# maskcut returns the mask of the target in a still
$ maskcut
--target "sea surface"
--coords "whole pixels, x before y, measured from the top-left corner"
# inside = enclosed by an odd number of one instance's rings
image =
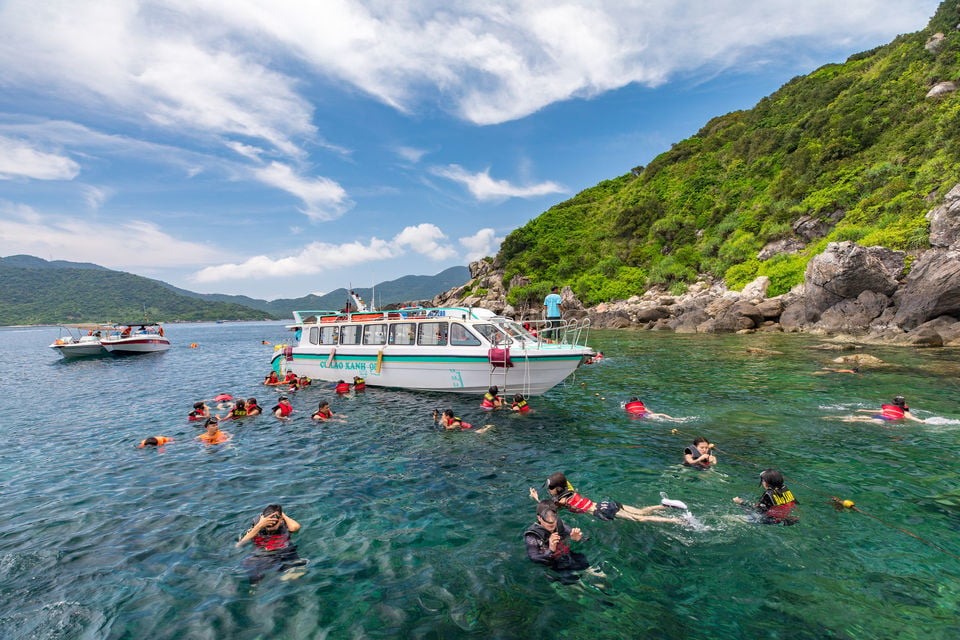
[[[624,331],[593,332],[589,342],[608,357],[582,368],[563,385],[530,401],[534,414],[482,413],[478,397],[378,389],[342,399],[318,385],[293,394],[294,418],[284,423],[268,415],[225,423],[233,441],[214,447],[196,442],[201,427],[184,419],[194,401],[226,393],[274,406],[278,392],[259,384],[268,372],[273,345],[289,337],[281,322],[167,325],[173,347],[164,354],[65,361],[46,346],[58,336],[57,328],[0,328],[0,514],[0,637],[6,638],[792,638],[960,638],[960,419],[958,351],[871,347],[863,350],[889,364],[862,373],[813,375],[841,353],[814,348],[822,342],[810,336],[692,336]],[[657,504],[664,495],[687,502],[683,526],[561,516],[586,534],[575,546],[593,565],[572,584],[526,558],[521,535],[534,520],[534,503],[527,493],[561,470],[585,496],[639,506]],[[297,580],[273,573],[252,586],[241,565],[252,549],[233,546],[261,509],[278,502],[303,528],[293,536],[307,569]],[[800,524],[790,527],[751,524],[732,497],[758,498],[757,475],[766,467],[781,468],[800,503]],[[899,393],[927,424],[844,423],[837,418],[886,403]],[[681,467],[682,450],[698,434],[716,443],[719,465],[707,473]],[[450,406],[467,422],[496,425],[485,433],[443,433],[432,424],[431,411]],[[621,405],[633,394],[679,421],[630,420]],[[328,399],[344,421],[317,425],[309,419],[320,399]],[[176,438],[161,449],[137,449],[139,441],[154,434]],[[857,510],[837,510],[832,498],[855,501]]]

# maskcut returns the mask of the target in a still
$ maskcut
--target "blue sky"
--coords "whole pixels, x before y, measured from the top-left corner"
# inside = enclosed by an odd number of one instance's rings
[[[327,292],[341,286],[365,286],[409,274],[430,274],[495,253],[504,235],[580,190],[644,164],[716,115],[752,106],[791,78],[924,27],[939,3],[934,0],[716,0],[504,1],[304,0],[99,0],[95,2],[0,0],[0,254],[90,262],[166,281],[194,291],[242,294],[269,299]]]

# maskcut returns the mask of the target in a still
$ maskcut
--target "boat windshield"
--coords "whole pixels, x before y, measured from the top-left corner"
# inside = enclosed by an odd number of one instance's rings
[[[506,319],[498,322],[498,327],[512,337],[522,341],[527,340],[535,342],[536,338],[526,330],[518,323],[514,321]]]
[[[509,335],[496,325],[490,324],[475,324],[471,326],[492,344],[495,345],[512,344],[513,342]]]

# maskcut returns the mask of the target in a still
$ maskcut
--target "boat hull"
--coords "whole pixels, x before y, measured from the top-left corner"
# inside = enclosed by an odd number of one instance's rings
[[[349,382],[356,376],[364,377],[367,385],[452,393],[483,393],[496,384],[503,393],[514,392],[539,396],[563,381],[580,365],[591,350],[585,347],[567,347],[552,349],[516,350],[510,352],[512,367],[492,366],[486,349],[478,349],[472,352],[451,353],[449,347],[426,352],[422,348],[412,349],[390,346],[381,349],[359,346],[349,349],[341,346],[332,353],[330,348],[317,347],[313,348],[295,347],[290,356],[280,352],[273,358],[273,368],[279,372],[289,371],[318,380],[334,382],[341,380]]]
[[[69,358],[92,357],[106,355],[107,351],[102,346],[99,342],[91,342],[87,343],[61,344],[53,344],[49,346],[65,358]]]
[[[170,343],[166,338],[155,335],[153,336],[135,336],[128,338],[123,338],[116,340],[105,340],[101,343],[104,349],[115,355],[136,354],[166,351],[170,348]]]

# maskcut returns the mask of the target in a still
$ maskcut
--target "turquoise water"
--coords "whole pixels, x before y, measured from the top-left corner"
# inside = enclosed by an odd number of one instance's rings
[[[269,408],[278,394],[257,384],[269,370],[270,345],[287,337],[280,323],[171,325],[167,329],[174,346],[165,354],[65,362],[46,347],[58,334],[52,328],[0,329],[0,474],[5,509],[0,528],[0,638],[619,638],[623,637],[814,638],[951,638],[960,636],[960,554],[960,486],[955,469],[960,442],[956,351],[871,348],[865,351],[891,364],[859,375],[810,375],[838,354],[810,348],[820,341],[796,336],[709,337],[627,332],[594,332],[591,343],[609,356],[544,396],[532,399],[533,415],[480,414],[479,398],[375,389],[355,398],[336,399],[328,389],[310,388],[294,395],[295,419],[283,424],[266,415],[226,425],[235,438],[227,445],[206,448],[191,440],[201,429],[184,419],[193,401],[223,393],[256,397]],[[690,526],[598,521],[578,514],[563,517],[589,537],[579,547],[598,570],[564,586],[525,557],[521,536],[535,514],[526,490],[561,469],[585,495],[640,506],[657,503],[662,493],[687,502],[696,521]],[[304,526],[294,537],[309,565],[300,579],[285,581],[273,574],[251,589],[240,565],[251,551],[233,546],[260,508],[277,501]],[[801,524],[790,528],[747,524],[732,496],[757,497],[757,473],[767,466],[783,469],[801,505]],[[874,425],[833,419],[889,400],[898,393],[930,424]],[[684,446],[699,433],[718,444],[718,469],[703,474],[678,465]],[[440,433],[429,417],[437,406],[451,406],[467,421],[497,425],[486,433]],[[619,404],[639,394],[651,409],[683,419],[677,423],[627,419]],[[348,418],[342,423],[312,424],[309,415],[323,397]],[[138,450],[135,443],[152,434],[177,438],[161,450]],[[867,514],[833,509],[828,496],[852,499]],[[941,551],[883,523],[894,525],[942,547]],[[747,346],[783,352],[749,355]]]

